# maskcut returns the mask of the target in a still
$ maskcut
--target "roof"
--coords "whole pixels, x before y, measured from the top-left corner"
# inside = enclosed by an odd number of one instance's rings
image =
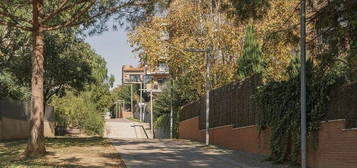
[[[123,65],[122,69],[123,71],[138,72],[144,72],[144,67],[134,67],[131,65]]]

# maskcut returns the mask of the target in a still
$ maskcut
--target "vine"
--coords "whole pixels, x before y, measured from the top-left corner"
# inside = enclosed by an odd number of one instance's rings
[[[289,161],[297,162],[299,158],[300,142],[300,72],[299,67],[300,61],[297,59],[291,62],[286,72],[289,77],[286,81],[270,81],[258,88],[258,92],[256,96],[257,102],[260,108],[258,123],[260,129],[271,128],[271,159],[278,162]],[[320,123],[327,115],[326,105],[329,100],[328,94],[330,89],[334,87],[339,81],[341,81],[346,70],[346,66],[337,63],[333,68],[323,71],[309,60],[306,67],[307,75],[307,97],[306,101],[307,105],[307,132],[313,143],[313,147],[316,149],[318,142],[318,134]]]

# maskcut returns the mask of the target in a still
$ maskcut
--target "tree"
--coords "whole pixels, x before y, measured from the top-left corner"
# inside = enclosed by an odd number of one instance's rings
[[[262,56],[263,56],[260,43],[257,41],[254,28],[252,25],[248,25],[246,29],[245,38],[243,47],[242,56],[237,59],[237,71],[238,77],[240,80],[253,75],[255,74],[262,73],[264,69],[264,61]]]
[[[120,100],[124,100],[125,104],[125,107],[130,107],[131,103],[131,86],[129,85],[121,85],[118,87],[114,88],[111,92],[112,97],[113,101],[112,103],[112,107],[114,107],[115,103],[115,101]],[[138,86],[133,84],[133,103],[136,104],[139,102],[140,98],[140,91]],[[143,97],[145,96],[144,94]]]
[[[44,32],[49,31],[58,30],[70,27],[82,25],[82,27],[94,26],[97,23],[94,30],[99,31],[105,30],[105,26],[103,26],[111,14],[118,12],[118,17],[123,17],[125,12],[140,11],[137,13],[144,11],[141,7],[148,6],[150,10],[155,3],[152,1],[143,1],[145,2],[134,0],[125,1],[117,0],[55,0],[51,1],[37,0],[32,0],[31,2],[22,0],[5,0],[0,2],[0,24],[7,27],[11,27],[30,32],[32,36],[32,77],[31,81],[32,105],[32,110],[30,122],[30,136],[25,154],[29,156],[41,155],[45,153],[44,137],[43,132],[44,127],[43,123],[44,107]],[[29,16],[28,11],[32,11],[32,16]]]
[[[69,126],[84,129],[87,134],[102,135],[103,131],[104,124],[104,120],[103,116],[112,103],[111,95],[109,90],[112,85],[114,81],[113,77],[107,75],[108,71],[106,67],[106,63],[104,59],[89,48],[85,48],[88,44],[85,44],[83,50],[78,50],[84,52],[89,57],[85,57],[87,61],[82,63],[86,63],[90,65],[89,67],[90,77],[95,80],[90,83],[86,83],[83,89],[79,90],[74,87],[69,87],[68,85],[65,91],[64,96],[54,96],[50,101],[51,105],[55,107],[56,111],[55,113],[60,125],[65,127]],[[84,44],[80,43],[78,44],[81,46]],[[77,46],[73,49],[77,50]],[[78,69],[81,66],[77,66]]]
[[[181,96],[180,91],[178,87],[174,82],[169,81],[164,84],[164,85],[162,93],[158,95],[155,99],[153,107],[154,107],[153,112],[154,112],[155,126],[164,130],[167,132],[171,131],[170,130],[170,120],[171,106],[172,104],[173,114],[173,135],[174,137],[178,137],[179,112],[181,106],[185,104],[186,102],[181,99],[180,94]]]
[[[44,39],[45,43],[45,48],[44,52],[46,56],[44,63],[45,70],[44,75],[45,79],[44,84],[44,91],[45,103],[47,103],[54,94],[59,96],[63,95],[66,88],[70,88],[79,91],[84,89],[85,85],[95,82],[95,78],[91,76],[92,73],[91,64],[97,55],[90,47],[89,45],[85,43],[80,39],[76,38],[74,31],[67,31],[65,32],[56,31],[45,33]],[[30,55],[24,55],[11,59],[13,60],[7,62],[8,71],[12,72],[20,82],[26,85],[24,86],[30,86],[31,80],[31,72],[29,72],[31,66]],[[29,48],[31,46],[25,46]]]

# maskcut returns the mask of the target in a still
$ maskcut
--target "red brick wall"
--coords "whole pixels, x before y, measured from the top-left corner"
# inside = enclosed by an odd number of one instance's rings
[[[316,151],[313,151],[310,147],[309,158],[309,163],[312,167],[321,168],[357,168],[357,130],[353,129],[345,130],[345,124],[346,126],[345,120],[333,120],[335,121],[323,122],[321,124],[319,135],[319,145]]]
[[[200,141],[203,142],[204,140],[204,132],[201,132],[199,129],[199,117],[194,117],[194,118],[182,121],[179,126],[179,138],[184,139],[188,139],[196,141]]]
[[[226,125],[228,126],[223,126],[215,128],[209,129],[210,135],[210,143],[213,144],[223,146],[229,148],[236,149],[247,152],[266,154],[270,153],[269,145],[270,139],[270,134],[269,130],[262,131],[260,136],[256,126],[243,127],[239,128],[234,128],[230,125]],[[184,139],[188,139],[196,141],[205,142],[205,130],[199,130],[199,117],[195,117],[190,119],[182,121],[179,126],[179,138]]]
[[[309,165],[314,168],[357,168],[357,130],[345,130],[345,120],[337,120],[321,123],[319,135],[319,146],[315,152],[310,146],[308,155],[309,161]],[[210,129],[210,141],[212,144],[224,146],[232,149],[236,149],[241,151],[262,154],[269,154],[270,152],[269,145],[270,147],[270,130],[263,130],[259,137],[259,132],[256,126],[243,127],[239,128],[233,128],[229,125]],[[199,117],[194,118],[182,121],[179,126],[179,137],[183,139],[187,139],[204,142],[205,136],[205,130],[199,130]]]
[[[259,136],[259,131],[256,126],[243,127],[239,128],[232,128],[232,126],[224,126],[226,127],[221,127],[212,129],[210,130],[211,140],[212,144],[222,145],[223,146],[234,149],[237,149],[241,151],[255,153],[265,154],[269,154],[270,152],[270,148],[269,150],[270,144],[270,134],[269,130],[267,130],[261,131],[261,136]],[[223,137],[228,137],[226,138],[221,138]]]

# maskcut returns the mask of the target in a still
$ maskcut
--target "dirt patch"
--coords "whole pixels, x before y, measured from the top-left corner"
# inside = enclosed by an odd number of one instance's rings
[[[26,146],[26,140],[14,141],[0,142],[0,167],[69,167],[89,167],[93,168],[100,167],[105,167],[126,168],[124,163],[115,149],[111,144],[111,141],[108,139],[99,138],[95,137],[90,137],[88,138],[52,138],[46,140],[46,148],[48,153],[46,156],[38,158],[29,158],[21,159],[18,157],[24,150]]]

